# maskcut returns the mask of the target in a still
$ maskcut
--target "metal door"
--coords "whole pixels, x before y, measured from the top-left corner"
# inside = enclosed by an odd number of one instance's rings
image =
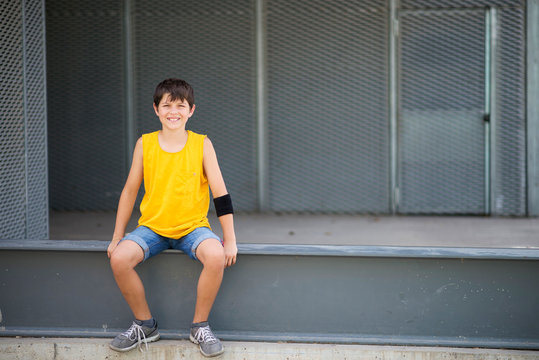
[[[398,129],[398,179],[397,212],[412,214],[483,214],[489,212],[489,179],[488,104],[490,69],[487,16],[484,9],[459,10],[446,9],[442,10],[404,10],[399,15],[399,28]]]

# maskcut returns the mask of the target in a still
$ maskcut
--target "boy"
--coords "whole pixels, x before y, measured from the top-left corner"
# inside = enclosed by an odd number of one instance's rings
[[[213,334],[207,322],[210,311],[219,289],[225,267],[235,265],[237,249],[233,223],[233,210],[211,141],[205,136],[186,130],[185,126],[195,109],[193,88],[185,81],[177,79],[167,79],[157,85],[154,95],[154,110],[162,125],[162,130],[144,135],[137,141],[134,152],[132,166],[120,197],[113,239],[107,249],[115,279],[135,318],[132,326],[113,340],[109,346],[115,351],[128,351],[140,344],[156,341],[160,338],[156,320],[152,317],[146,299],[143,285],[134,268],[140,263],[168,248],[175,248],[183,251],[193,259],[198,260],[204,265],[198,281],[195,312],[190,332],[190,340],[199,346],[203,356],[216,356],[224,352],[222,344]],[[125,237],[125,232],[142,180],[144,180],[145,194],[140,206],[141,216],[136,229]],[[207,217],[209,202],[209,187],[213,195],[215,207],[223,230],[223,243],[211,230]]]

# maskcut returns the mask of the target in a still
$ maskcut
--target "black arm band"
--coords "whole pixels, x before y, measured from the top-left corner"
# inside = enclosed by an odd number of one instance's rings
[[[234,213],[231,199],[230,194],[227,194],[213,199],[216,211],[217,216],[219,217],[228,214],[232,214]]]

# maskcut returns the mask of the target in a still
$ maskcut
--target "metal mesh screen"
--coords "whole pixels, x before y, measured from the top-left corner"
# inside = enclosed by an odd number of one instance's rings
[[[265,0],[267,46],[269,174],[269,207],[272,211],[389,213],[390,209],[390,146],[388,96],[389,9],[386,0],[334,1]],[[400,211],[406,213],[481,213],[485,211],[485,162],[483,125],[485,32],[484,6],[497,6],[498,52],[496,56],[496,120],[493,133],[493,214],[525,215],[524,12],[522,1],[498,0],[401,0],[401,24],[398,140],[399,158]],[[167,77],[183,77],[195,87],[197,109],[187,128],[210,135],[237,210],[252,211],[257,209],[255,26],[254,1],[181,1],[168,0],[158,6],[147,0],[132,1],[134,105],[137,136],[161,128],[152,108],[152,94],[157,83]],[[56,209],[75,210],[114,209],[127,174],[127,126],[124,111],[126,99],[122,1],[47,0],[50,190],[51,206]],[[1,160],[17,162],[24,150],[17,141],[23,138],[16,124],[0,124],[14,155]],[[5,59],[16,59],[21,49],[13,47],[2,52]],[[6,112],[24,111],[14,102],[9,102]],[[8,26],[1,36],[22,36]],[[9,14],[14,4],[2,4],[2,11]],[[23,85],[6,81],[3,89]],[[6,99],[21,92],[6,90]],[[8,197],[21,190],[15,187]]]
[[[0,71],[2,80],[0,86],[0,239],[48,238],[48,210],[47,197],[45,132],[46,127],[44,63],[44,33],[43,2],[39,0],[31,1],[9,1],[0,3],[0,16],[2,27],[0,34]]]
[[[45,5],[43,0],[24,1],[25,7],[24,13],[25,33],[25,75],[26,97],[26,126],[27,186],[27,232],[26,237],[30,239],[43,239],[48,238],[48,185],[47,140],[47,121],[45,65]]]
[[[115,209],[127,175],[126,130],[124,111],[124,97],[122,22],[121,1],[47,0],[47,31],[49,135],[50,183],[50,200],[52,208],[63,210],[104,210]]]
[[[464,8],[483,8],[487,6],[520,7],[524,5],[524,0],[401,0],[401,9],[446,9],[453,8],[451,9]]]
[[[525,101],[525,13],[524,8],[514,8],[500,8],[499,14],[497,67],[497,116],[494,142],[496,145],[494,157],[496,162],[494,175],[496,179],[494,190],[494,200],[493,213],[501,215],[526,215],[526,140]]]
[[[220,1],[218,7],[214,1],[185,1],[179,6],[174,0],[160,2],[159,8],[152,1],[136,1],[134,8],[134,34],[136,105],[136,116],[139,136],[143,133],[159,130],[161,126],[152,108],[153,94],[156,85],[165,78],[173,77],[182,78],[189,82],[195,90],[196,111],[186,126],[196,132],[207,134],[213,142],[228,189],[234,199],[235,209],[253,212],[257,208],[256,183],[256,127],[254,102],[255,90],[254,17],[253,1]]]
[[[484,12],[480,10],[445,10],[405,12],[401,16],[401,60],[399,141],[400,163],[399,179],[401,194],[398,211],[412,213],[483,213],[485,209],[485,136],[483,118],[485,98],[485,35]]]
[[[445,213],[480,213],[485,210],[482,206],[484,175],[483,161],[477,156],[472,161],[471,154],[484,152],[479,136],[471,137],[479,131],[478,120],[482,107],[483,89],[476,88],[484,83],[479,77],[484,66],[481,62],[484,50],[484,6],[495,7],[497,13],[496,38],[497,52],[494,56],[496,73],[496,116],[494,120],[491,152],[493,171],[491,175],[493,203],[492,213],[502,215],[524,215],[526,210],[525,145],[524,71],[525,31],[523,1],[464,1],[402,0],[402,32],[401,127],[399,131],[401,198],[400,212]],[[436,113],[417,114],[423,103],[436,104]],[[454,109],[448,114],[444,101]],[[422,169],[413,168],[423,161]],[[477,15],[474,20],[469,19],[475,11]],[[455,163],[450,159],[456,156],[459,160]],[[470,14],[463,17],[450,14]],[[429,140],[428,137],[435,137],[437,141]],[[472,121],[475,129],[470,128]]]
[[[267,5],[268,93],[270,164],[270,208],[275,211],[328,212],[388,212],[389,203],[388,51],[388,11],[386,1],[290,1],[268,0]]]
[[[26,192],[25,146],[23,69],[23,40],[22,7],[19,1],[0,2],[0,15],[2,19],[2,29],[0,33],[1,59],[0,68],[2,75],[2,80],[0,84],[0,134],[1,138],[0,148],[0,238],[4,239],[25,238],[26,232],[25,214],[26,210]]]

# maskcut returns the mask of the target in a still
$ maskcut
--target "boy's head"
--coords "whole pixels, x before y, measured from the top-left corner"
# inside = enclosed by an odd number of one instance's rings
[[[170,100],[173,101],[179,100],[181,101],[186,100],[188,103],[190,108],[193,108],[194,102],[194,91],[192,87],[185,81],[180,79],[172,78],[164,80],[158,84],[155,90],[153,99],[156,107],[158,107],[161,101],[166,94],[170,95]]]

